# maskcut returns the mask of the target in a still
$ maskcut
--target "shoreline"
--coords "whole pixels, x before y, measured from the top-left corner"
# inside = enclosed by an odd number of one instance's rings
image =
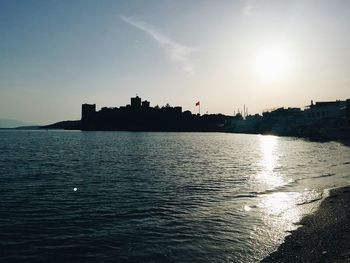
[[[305,216],[299,223],[302,226],[291,232],[291,235],[287,236],[284,241],[275,252],[273,252],[261,261],[265,263],[270,262],[350,262],[350,186],[337,188],[331,189],[328,196],[322,201],[317,211],[310,215]]]

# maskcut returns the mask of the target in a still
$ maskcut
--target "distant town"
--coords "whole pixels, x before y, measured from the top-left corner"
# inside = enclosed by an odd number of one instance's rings
[[[239,112],[233,116],[220,114],[194,114],[188,110],[182,111],[182,106],[177,106],[173,107],[168,104],[162,107],[157,106],[151,107],[150,102],[146,100],[142,101],[140,97],[136,96],[131,98],[130,104],[125,106],[109,108],[105,107],[96,112],[96,104],[82,104],[82,113],[80,121],[65,121],[42,127],[47,129],[52,128],[59,128],[89,131],[162,131],[215,132],[249,133],[256,134],[271,134],[285,136],[307,137],[321,140],[350,139],[350,99],[343,100],[316,102],[311,101],[310,105],[305,106],[305,109],[297,108],[279,108],[263,112],[262,114],[248,115],[245,110],[243,114]],[[195,104],[200,107],[200,101]]]

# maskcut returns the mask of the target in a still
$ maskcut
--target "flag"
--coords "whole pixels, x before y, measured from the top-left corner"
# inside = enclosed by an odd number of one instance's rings
[[[197,102],[196,102],[195,106],[200,106],[200,101],[199,101]]]

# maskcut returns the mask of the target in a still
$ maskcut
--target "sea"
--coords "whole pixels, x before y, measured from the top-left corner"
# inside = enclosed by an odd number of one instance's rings
[[[350,148],[336,142],[315,142],[289,137],[220,133],[99,132],[28,130],[0,130],[0,262],[257,262],[276,250],[290,232],[299,227],[298,222],[302,217],[315,211],[329,189],[350,184]]]

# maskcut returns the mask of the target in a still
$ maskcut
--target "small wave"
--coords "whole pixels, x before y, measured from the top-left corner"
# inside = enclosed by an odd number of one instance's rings
[[[312,178],[317,178],[328,177],[336,175],[333,173],[327,173],[329,174],[326,174],[314,177]]]
[[[268,189],[263,191],[257,192],[255,193],[259,196],[260,195],[264,195],[273,193],[278,192],[286,192],[290,191],[288,190],[291,185],[295,183],[295,181],[293,181],[289,183],[275,188]]]
[[[307,177],[296,179],[295,178],[295,182],[298,182],[306,180],[310,180],[320,178],[328,177],[336,175],[337,174],[331,173],[327,173],[329,174],[318,175],[320,176]]]
[[[323,196],[322,193],[320,197],[309,200],[303,202],[297,203],[295,204],[299,206],[300,205],[304,205],[313,203],[323,199]]]
[[[350,161],[348,161],[341,163],[332,164],[328,167],[335,167],[343,165],[347,165],[350,164]]]
[[[255,192],[250,192],[252,193],[241,194],[237,194],[232,197],[234,198],[254,198],[258,196],[259,195]]]

